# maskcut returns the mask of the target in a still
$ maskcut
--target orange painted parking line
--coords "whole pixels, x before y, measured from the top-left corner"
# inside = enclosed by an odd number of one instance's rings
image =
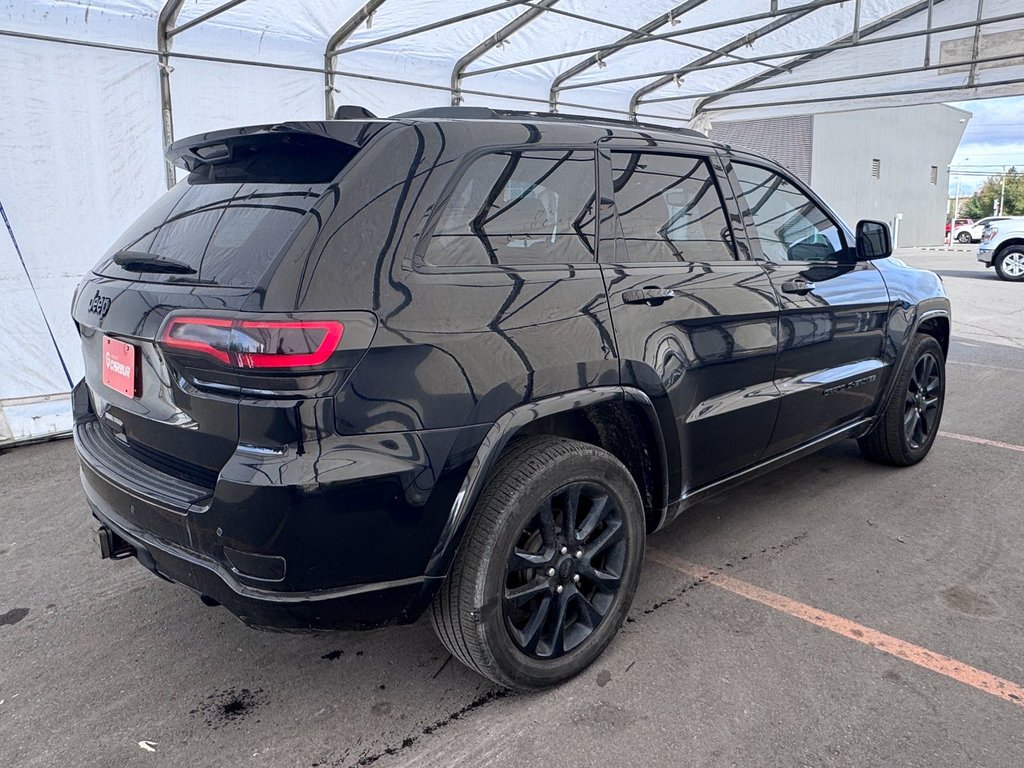
[[[646,557],[661,565],[759,603],[791,616],[935,672],[1024,708],[1024,687],[954,659],[792,599],[708,568],[690,563],[661,550],[649,548]]]
[[[1011,450],[1020,452],[1024,452],[1024,446],[1020,445],[966,435],[942,431],[939,431],[938,435],[944,437],[950,438],[972,443]]]

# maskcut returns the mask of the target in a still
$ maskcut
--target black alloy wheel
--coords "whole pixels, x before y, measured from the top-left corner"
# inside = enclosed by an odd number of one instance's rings
[[[945,398],[945,355],[939,342],[934,336],[918,333],[910,343],[905,362],[897,373],[889,399],[869,432],[858,439],[862,453],[871,460],[895,466],[909,466],[922,460],[930,450],[938,433]]]
[[[553,435],[529,435],[513,441],[496,464],[477,503],[452,568],[432,603],[431,618],[436,634],[453,656],[475,671],[508,688],[524,691],[539,690],[565,681],[587,668],[612,640],[626,617],[639,580],[646,537],[644,507],[633,475],[614,455],[595,445]]]
[[[904,427],[907,442],[912,449],[918,450],[929,441],[937,425],[942,385],[939,362],[933,354],[925,352],[918,358],[909,381],[905,398]]]
[[[517,647],[526,654],[539,659],[557,658],[572,650],[589,637],[603,621],[620,588],[626,557],[625,531],[621,510],[606,490],[592,483],[582,482],[567,485],[545,499],[524,528],[508,557],[502,605],[506,626]]]

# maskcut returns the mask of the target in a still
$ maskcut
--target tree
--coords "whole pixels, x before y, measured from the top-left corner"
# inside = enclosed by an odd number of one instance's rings
[[[994,202],[1000,198],[1002,180],[1000,175],[994,175],[989,177],[977,191],[961,205],[961,215],[977,220],[992,215],[994,210]],[[1011,167],[1006,173],[1002,215],[1024,215],[1024,173],[1019,172],[1015,167]]]

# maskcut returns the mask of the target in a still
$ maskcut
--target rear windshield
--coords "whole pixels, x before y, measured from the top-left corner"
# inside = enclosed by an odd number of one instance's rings
[[[297,152],[295,146],[247,148],[245,153],[236,151],[233,159],[199,167],[157,201],[121,236],[95,270],[102,275],[140,281],[201,283],[251,288],[256,286],[267,269],[297,231],[302,220],[354,153],[354,148],[332,142],[337,151],[318,154],[314,165],[308,146]],[[124,267],[114,261],[127,255],[147,263]],[[167,265],[175,268],[164,272]]]

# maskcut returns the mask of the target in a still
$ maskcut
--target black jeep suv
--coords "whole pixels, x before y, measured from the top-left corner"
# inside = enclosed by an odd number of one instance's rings
[[[701,498],[843,438],[857,438],[867,457],[896,465],[914,464],[929,452],[942,414],[950,309],[937,276],[894,260],[885,224],[861,222],[855,235],[810,190],[774,163],[684,130],[555,115],[444,108],[399,116],[257,126],[209,133],[175,142],[167,156],[188,174],[135,222],[80,284],[72,309],[83,343],[86,376],[74,391],[75,436],[85,488],[105,557],[132,556],[158,575],[185,585],[254,626],[290,630],[373,627],[414,621],[428,609],[440,639],[459,660],[505,686],[531,690],[563,681],[595,660],[623,622],[638,582],[646,536]]]

